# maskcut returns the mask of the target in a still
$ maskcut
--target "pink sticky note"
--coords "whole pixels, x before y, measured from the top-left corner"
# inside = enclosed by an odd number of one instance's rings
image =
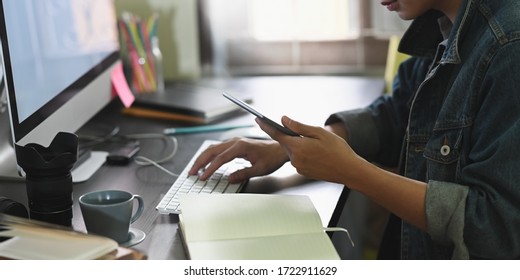
[[[112,86],[114,91],[119,97],[123,104],[127,108],[131,106],[135,99],[135,98],[129,86],[124,74],[122,64],[120,63],[111,71],[111,78]]]

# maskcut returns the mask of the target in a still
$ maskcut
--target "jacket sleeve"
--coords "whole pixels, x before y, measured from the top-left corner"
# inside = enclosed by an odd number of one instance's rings
[[[429,64],[428,60],[412,57],[401,64],[392,86],[392,95],[384,95],[375,100],[372,104],[365,108],[354,110],[339,112],[332,115],[325,122],[326,125],[339,122],[343,123],[347,131],[348,137],[347,141],[356,153],[369,161],[374,162],[390,167],[395,167],[398,165],[405,131],[408,121],[408,116],[411,100],[421,82],[423,81]]]

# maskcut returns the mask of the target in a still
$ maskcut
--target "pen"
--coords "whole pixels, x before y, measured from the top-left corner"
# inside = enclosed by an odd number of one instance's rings
[[[233,129],[240,128],[252,127],[254,125],[206,125],[204,126],[185,127],[173,128],[167,128],[163,130],[163,133],[167,135],[190,134],[197,133],[212,132],[229,130]]]

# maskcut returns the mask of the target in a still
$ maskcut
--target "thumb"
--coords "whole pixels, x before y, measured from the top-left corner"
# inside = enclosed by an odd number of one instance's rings
[[[317,128],[316,127],[307,125],[294,120],[286,116],[283,116],[281,121],[284,126],[297,133],[303,136],[307,137],[316,138],[318,135],[316,130]]]

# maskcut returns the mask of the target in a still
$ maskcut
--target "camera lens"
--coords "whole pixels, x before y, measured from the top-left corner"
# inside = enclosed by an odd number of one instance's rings
[[[71,171],[77,159],[78,147],[78,140],[76,135],[68,133],[59,132],[48,147],[44,147],[40,145],[31,143],[24,146],[16,145],[16,154],[18,163],[22,168],[26,174],[26,184],[29,206],[30,217],[29,218],[71,227],[73,214],[72,209],[73,202],[72,195],[73,190],[72,185],[72,178]]]

